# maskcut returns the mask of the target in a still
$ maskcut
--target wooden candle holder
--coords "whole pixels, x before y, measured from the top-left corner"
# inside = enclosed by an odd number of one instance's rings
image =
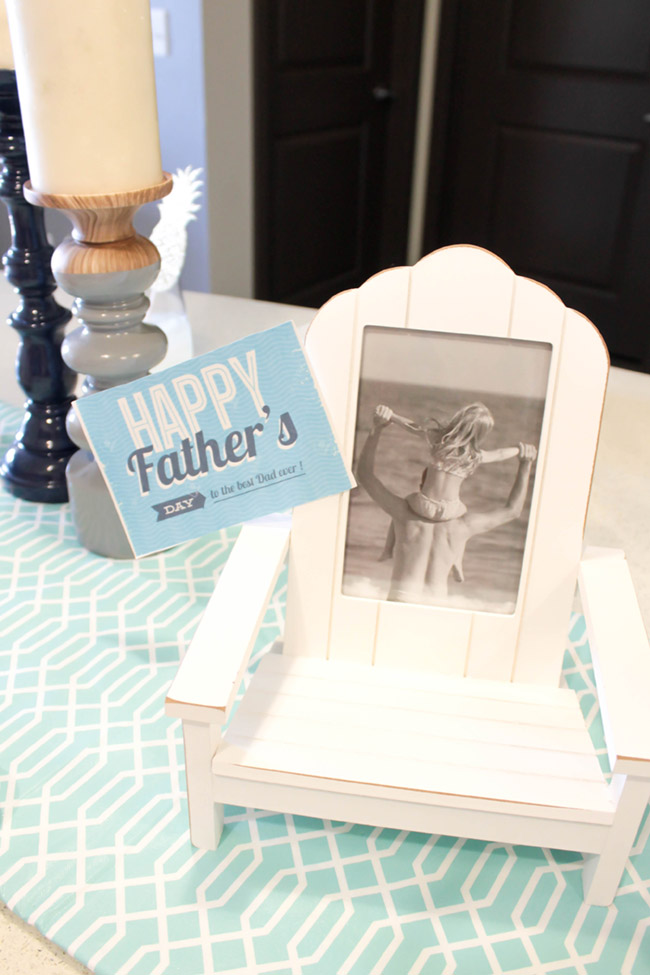
[[[63,341],[62,354],[67,366],[85,376],[81,392],[86,395],[145,376],[166,354],[166,338],[161,330],[143,322],[150,303],[144,293],[154,281],[160,268],[160,257],[155,245],[133,229],[133,217],[140,206],[166,196],[172,189],[172,176],[165,174],[160,183],[138,190],[102,195],[55,195],[40,192],[27,183],[23,191],[29,203],[64,211],[73,224],[72,236],[63,241],[55,250],[52,261],[52,271],[59,286],[76,298],[72,309],[81,324]],[[132,552],[113,501],[73,410],[67,420],[68,433],[79,449],[68,463],[66,474],[74,522],[80,542],[91,551],[114,558],[132,558]]]

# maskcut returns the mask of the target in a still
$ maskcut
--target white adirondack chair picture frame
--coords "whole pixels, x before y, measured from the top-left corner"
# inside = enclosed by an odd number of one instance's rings
[[[265,657],[231,722],[231,710],[262,617],[286,553],[289,531],[284,525],[245,525],[168,695],[166,713],[183,718],[192,840],[198,846],[216,847],[222,829],[222,802],[372,824],[575,850],[590,855],[584,872],[586,900],[600,905],[611,902],[650,792],[650,731],[645,726],[645,701],[650,690],[650,653],[622,553],[597,553],[582,564],[580,578],[592,645],[603,658],[599,670],[614,780],[606,784],[573,692],[558,687],[569,617],[582,555],[582,537],[608,370],[607,352],[595,328],[544,286],[517,276],[494,255],[475,247],[459,246],[436,251],[411,268],[390,268],[359,288],[334,297],[315,315],[305,345],[347,462],[353,457],[362,344],[365,326],[415,329],[548,344],[551,355],[526,543],[514,613],[487,612],[345,595],[342,583],[350,493],[325,498],[294,510],[291,531],[287,612],[283,652]]]
[[[566,309],[557,296],[542,286],[515,275],[503,262],[479,248],[445,248],[411,268],[391,269],[373,278],[359,289],[334,298],[321,309],[309,330],[306,347],[348,461],[352,463],[361,349],[364,325],[403,327],[546,342],[552,346],[543,437],[540,443],[530,524],[533,543],[527,546],[521,581],[522,595],[515,614],[506,616],[349,598],[342,594],[342,566],[349,494],[326,499],[296,510],[290,560],[289,600],[285,636],[285,652],[322,656],[322,634],[329,632],[328,658],[401,666],[410,663],[419,669],[478,677],[557,685],[582,544],[582,532],[599,429],[609,359],[600,335],[583,316]],[[319,583],[306,584],[314,571],[313,552],[319,552]]]

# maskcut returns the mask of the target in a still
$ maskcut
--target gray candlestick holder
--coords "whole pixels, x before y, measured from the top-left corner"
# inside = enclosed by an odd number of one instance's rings
[[[156,247],[148,239],[137,234],[133,227],[133,215],[142,204],[160,199],[172,190],[172,177],[165,173],[161,183],[140,190],[111,194],[78,196],[40,193],[27,182],[24,192],[28,202],[65,211],[73,225],[72,237],[65,240],[55,250],[52,262],[53,274],[60,287],[75,298],[73,311],[81,325],[63,340],[62,353],[64,361],[73,371],[85,375],[81,395],[88,395],[144,376],[165,357],[166,339],[161,329],[143,322],[150,303],[144,293],[154,281],[160,268],[160,257]],[[75,527],[81,544],[97,554],[119,559],[132,558],[133,554],[113,500],[75,414],[71,409],[67,422],[68,434],[79,448],[67,465],[66,476]]]

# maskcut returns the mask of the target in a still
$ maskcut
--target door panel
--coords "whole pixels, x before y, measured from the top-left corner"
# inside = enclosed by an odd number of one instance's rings
[[[514,6],[510,39],[510,54],[513,62],[520,66],[606,71],[628,74],[644,74],[648,71],[650,24],[650,7],[646,0],[601,0],[597,2],[568,2],[564,0],[522,0]]]
[[[444,143],[444,162],[435,167],[427,218],[426,249],[448,243],[473,242],[498,252],[517,272],[545,281],[569,305],[589,316],[603,333],[615,363],[650,370],[648,332],[650,241],[650,165],[648,154],[650,99],[650,6],[646,0],[497,0],[491,5],[474,0],[447,0],[442,44],[453,44],[450,72],[441,87],[448,92],[446,139],[439,127],[434,133],[434,145]]]
[[[367,139],[362,126],[347,129],[335,129],[313,135],[288,136],[275,141],[275,172],[276,186],[274,223],[275,231],[272,259],[274,284],[280,294],[291,294],[309,289],[316,280],[346,280],[361,273],[361,258],[357,220],[364,207],[362,178]],[[310,247],[304,248],[304,238],[310,239]],[[336,198],[337,205],[331,205],[331,198]]]
[[[385,265],[405,261],[420,48],[421,0],[255,0],[256,141],[256,297],[318,306],[337,291],[356,286]]]
[[[328,0],[328,4],[312,3],[302,0],[285,0],[279,4],[277,27],[278,37],[278,65],[284,67],[342,65],[360,67],[364,65],[368,49],[368,1],[351,3],[347,0]]]
[[[617,284],[617,247],[621,230],[621,215],[626,212],[626,200],[634,185],[641,148],[638,143],[601,139],[578,135],[502,127],[498,138],[493,209],[489,229],[493,249],[500,254],[516,252],[521,267],[546,275],[557,274],[560,267],[562,280],[612,290]]]

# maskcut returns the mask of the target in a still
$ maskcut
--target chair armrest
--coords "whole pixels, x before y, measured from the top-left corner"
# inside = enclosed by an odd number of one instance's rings
[[[248,523],[242,528],[168,693],[165,704],[165,713],[169,716],[222,725],[226,719],[244,673],[265,612],[286,556],[290,532],[290,522],[288,518],[282,523]]]
[[[597,687],[612,772],[650,777],[650,723],[647,718],[650,701],[650,649],[627,563],[621,551],[603,549],[587,549],[579,570],[579,585],[593,660]]]

